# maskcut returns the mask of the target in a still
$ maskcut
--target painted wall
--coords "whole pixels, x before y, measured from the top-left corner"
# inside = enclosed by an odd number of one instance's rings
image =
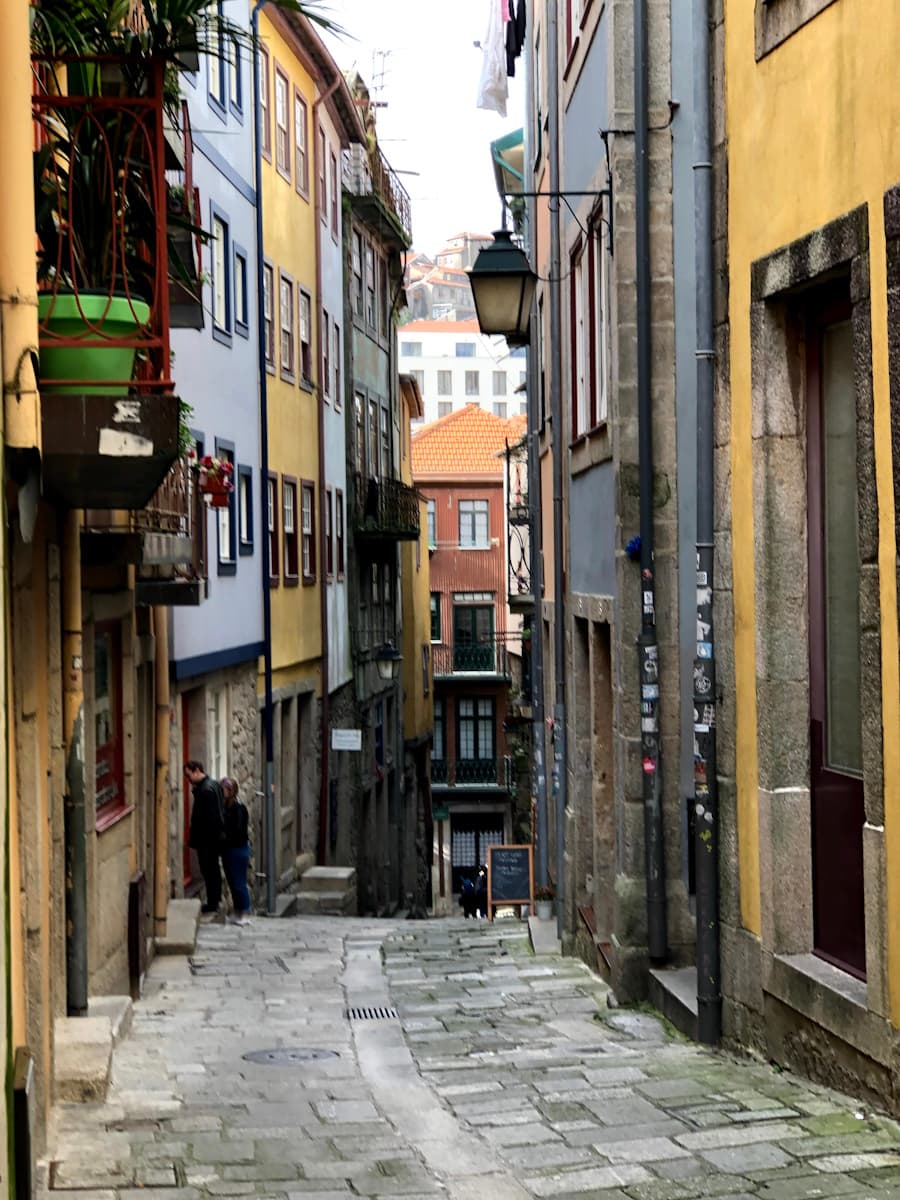
[[[237,105],[230,102],[232,64],[202,55],[199,73],[183,75],[183,91],[188,101],[194,142],[193,179],[200,192],[200,217],[203,227],[211,232],[214,214],[228,225],[227,331],[216,329],[213,318],[213,283],[211,279],[203,287],[204,330],[171,330],[177,392],[195,410],[189,422],[206,453],[216,454],[217,441],[233,452],[235,465],[250,469],[252,521],[249,540],[241,541],[237,490],[232,496],[230,515],[233,538],[220,538],[220,519],[215,509],[206,511],[209,585],[207,599],[196,608],[180,607],[173,610],[171,652],[181,674],[196,670],[187,660],[197,659],[196,671],[207,670],[224,651],[243,660],[257,657],[262,639],[261,545],[258,410],[255,199],[253,161],[252,65],[248,46],[243,45],[236,60]],[[247,271],[246,324],[238,318],[235,287],[235,260],[242,255]],[[225,15],[249,29],[249,7],[245,0],[229,0]],[[212,243],[202,247],[202,270],[212,276],[214,259]],[[210,94],[220,85],[219,71],[224,71],[225,107]]]
[[[515,390],[525,382],[526,361],[524,348],[510,353],[504,338],[484,337],[477,330],[477,322],[411,321],[398,330],[399,365],[402,371],[420,375],[418,379],[424,402],[424,416],[416,425],[429,423],[476,400],[482,408],[501,416],[514,416],[526,411],[526,395]],[[476,397],[466,393],[466,371],[479,371],[479,392]],[[450,372],[450,393],[441,394],[438,388],[438,372]],[[456,357],[456,344],[474,345],[473,357]],[[412,343],[421,345],[421,355],[411,355],[406,347]],[[503,390],[495,395],[494,373],[503,378],[497,382]]]
[[[269,437],[269,470],[278,474],[278,528],[283,531],[283,474],[293,477],[298,483],[298,532],[301,481],[313,482],[318,496],[318,424],[320,417],[317,390],[321,365],[316,361],[318,299],[316,285],[317,236],[314,201],[315,183],[310,152],[309,188],[305,195],[295,186],[293,89],[297,89],[306,100],[310,151],[313,133],[311,117],[315,95],[315,82],[264,8],[260,17],[260,36],[269,55],[272,161],[263,160],[263,186],[264,254],[274,267],[275,370],[268,373]],[[322,549],[317,536],[317,567],[315,584],[286,586],[283,571],[283,537],[279,548],[282,571],[279,584],[272,589],[272,648],[275,686],[288,683],[307,673],[321,654],[320,589],[323,574]],[[311,297],[312,381],[300,382],[287,376],[280,368],[279,325],[279,271],[287,273],[294,285],[295,358],[299,352],[297,298],[298,285]],[[274,81],[272,73],[276,64],[287,74],[290,87],[290,179],[280,174],[275,167]]]
[[[408,740],[418,738],[429,732],[433,725],[433,696],[430,636],[430,612],[431,566],[428,547],[427,506],[424,498],[420,502],[420,534],[418,542],[401,542],[401,612],[404,710],[403,717],[403,737]],[[408,485],[412,484],[410,448],[410,413],[404,403],[402,417],[404,428],[401,443],[400,479]],[[423,668],[423,646],[429,651],[427,666]]]
[[[900,179],[900,101],[889,79],[900,50],[900,21],[857,0],[834,3],[757,64],[754,55],[753,8],[726,0],[726,101],[729,148],[728,204],[731,415],[732,427],[731,480],[735,638],[737,790],[742,922],[749,931],[761,933],[755,637],[753,482],[751,471],[751,392],[750,293],[752,261],[862,204],[868,204],[875,460],[878,491],[885,842],[888,892],[893,912],[900,875],[900,722],[895,561],[895,515],[893,506],[886,297],[887,285],[883,206],[884,191]],[[889,945],[891,1018],[900,1024],[900,951],[893,937]]]

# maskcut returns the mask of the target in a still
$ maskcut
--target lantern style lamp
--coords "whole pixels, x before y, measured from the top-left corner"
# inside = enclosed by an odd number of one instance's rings
[[[402,656],[391,641],[387,641],[375,654],[375,659],[380,679],[385,682],[391,682],[398,678],[402,660]]]
[[[494,232],[494,242],[480,250],[473,267],[468,271],[478,322],[482,334],[504,336],[511,345],[520,346],[529,342],[529,324],[537,277],[531,269],[525,254],[513,241],[510,231],[504,229]]]

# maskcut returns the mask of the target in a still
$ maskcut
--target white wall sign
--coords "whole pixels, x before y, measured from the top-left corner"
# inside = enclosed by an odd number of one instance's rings
[[[358,752],[362,750],[362,729],[332,729],[332,749],[336,750],[351,751]]]

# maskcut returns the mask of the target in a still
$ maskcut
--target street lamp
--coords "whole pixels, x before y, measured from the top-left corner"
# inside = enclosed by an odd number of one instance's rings
[[[495,232],[493,242],[481,249],[472,268],[468,272],[480,331],[486,335],[503,335],[511,345],[526,345],[529,340],[529,324],[537,277],[531,269],[525,254],[513,241],[510,231],[502,229]]]
[[[392,682],[398,678],[403,657],[390,640],[378,649],[375,655],[375,659],[379,675],[383,682]]]

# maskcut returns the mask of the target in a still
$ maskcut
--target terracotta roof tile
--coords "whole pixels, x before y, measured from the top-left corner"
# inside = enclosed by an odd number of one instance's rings
[[[466,475],[503,476],[504,465],[501,453],[505,448],[507,440],[512,444],[520,439],[526,431],[526,419],[523,415],[507,418],[496,417],[476,403],[469,403],[444,417],[423,427],[414,433],[411,443],[411,453],[413,477],[438,476],[453,478]]]
[[[422,319],[410,321],[398,329],[398,336],[402,337],[411,334],[429,332],[452,332],[460,334],[467,333],[480,333],[480,328],[476,319],[472,319],[463,321],[439,320]]]

